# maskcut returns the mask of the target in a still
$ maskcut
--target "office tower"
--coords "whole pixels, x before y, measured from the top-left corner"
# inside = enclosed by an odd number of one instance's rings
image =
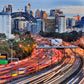
[[[36,22],[36,27],[37,25],[36,29],[36,33],[39,33],[41,30],[41,21],[42,23],[41,19],[37,19]]]
[[[7,6],[5,5],[2,11],[2,12],[6,12]]]
[[[46,32],[45,27],[46,23],[45,19],[41,19],[41,31]]]
[[[81,20],[81,16],[78,15],[73,17],[75,17],[75,20],[80,21]]]
[[[37,27],[36,23],[32,23],[31,26],[31,33],[34,33],[32,34],[36,33],[36,27]]]
[[[49,16],[48,18],[47,16],[46,26],[45,24],[46,32],[50,32],[55,31],[55,17]]]
[[[68,27],[66,28],[71,27],[71,18],[67,18],[66,21],[66,25]]]
[[[43,19],[47,19],[47,14],[44,10],[43,15]]]
[[[30,14],[30,11],[31,3],[28,3],[27,7],[26,5],[25,8],[25,12],[29,14]]]
[[[55,16],[55,26],[58,30],[58,26],[59,18],[59,13],[56,13]]]
[[[65,15],[61,14],[59,16],[59,21],[58,28],[58,32],[61,33],[66,32],[66,19]]]
[[[12,7],[13,5],[12,4],[8,4],[8,7],[5,5],[2,11],[3,12],[10,12],[11,15],[12,11]]]
[[[74,16],[72,19],[71,17],[71,26],[74,27],[75,25],[75,23],[76,21]]]
[[[8,4],[8,8],[10,9],[10,13],[12,13],[12,7],[13,5],[12,4]]]
[[[31,21],[27,23],[27,31],[30,31],[32,33],[39,33],[41,30],[41,24],[42,20],[41,19],[37,19],[36,22],[36,23],[31,22]]]
[[[38,18],[42,17],[40,15],[40,10],[38,8],[35,13],[35,17]]]
[[[6,12],[0,12],[0,33],[5,33],[5,34],[7,38],[11,38],[11,17],[10,13]]]
[[[78,16],[74,16],[76,21],[75,24],[76,26],[80,27],[81,25],[81,16],[77,15]]]
[[[50,16],[55,16],[56,13],[60,14],[64,14],[62,13],[64,12],[59,9],[54,9],[50,10]]]
[[[47,12],[44,11],[42,9],[40,13],[41,19],[43,19],[43,14]]]
[[[14,28],[18,30],[19,30],[19,19],[15,19],[14,22]]]
[[[81,19],[81,23],[83,26],[84,28],[84,15]]]
[[[29,22],[24,19],[15,19],[14,22],[14,27],[16,30],[23,31],[27,31],[27,23]]]
[[[31,10],[30,10],[30,15],[34,16],[33,15],[33,11]]]

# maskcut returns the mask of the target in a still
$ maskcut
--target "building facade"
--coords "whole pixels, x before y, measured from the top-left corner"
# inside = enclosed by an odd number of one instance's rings
[[[10,3],[9,5],[8,3],[8,7],[5,5],[2,11],[3,12],[8,12],[12,13],[12,6],[14,6]]]
[[[37,18],[41,18],[40,14],[40,10],[38,8],[35,13],[35,17]]]
[[[5,12],[0,12],[0,33],[5,33],[5,34],[7,38],[11,38],[11,17],[10,13],[7,12],[3,13]]]
[[[58,31],[60,33],[62,33],[66,32],[66,19],[65,15],[61,14],[60,13],[59,18]]]
[[[64,14],[62,13],[64,12],[59,9],[51,9],[50,12],[50,16],[55,16],[56,13],[60,14]]]

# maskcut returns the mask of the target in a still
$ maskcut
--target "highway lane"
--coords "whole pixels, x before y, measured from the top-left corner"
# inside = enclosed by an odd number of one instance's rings
[[[50,79],[55,76],[57,76],[58,77],[62,69],[64,69],[64,67],[67,68],[65,67],[70,65],[70,64],[66,64],[66,65],[62,67],[58,70],[52,71],[55,73],[52,75],[47,76],[49,75],[47,75],[42,77],[35,80],[30,83],[27,84],[38,84],[39,82],[39,84],[43,81],[49,80]],[[68,62],[69,63],[70,59]]]
[[[83,84],[84,82],[84,77],[80,82],[79,84]]]
[[[58,75],[56,75],[57,73],[61,72],[61,70],[63,71],[63,70],[66,70],[67,69],[67,67],[70,68],[68,67],[70,65],[70,62],[72,63],[71,61],[68,62],[69,64],[66,65],[62,67],[61,67],[62,68],[55,72],[55,76],[57,76],[57,77],[60,76],[59,74]],[[44,80],[44,78],[47,79],[45,81],[53,77],[52,76],[49,76],[48,78],[47,77],[43,77],[43,79],[38,79],[38,80],[36,80],[34,82],[31,82],[31,84],[35,84],[36,83],[36,84],[39,83],[40,84],[40,82]],[[63,70],[62,69],[63,69]],[[37,82],[36,82],[37,81]]]
[[[27,60],[26,59],[25,60],[21,60],[24,61],[23,63],[25,64],[23,64],[23,66],[21,66],[22,64],[21,61],[19,61],[21,63],[21,65],[20,65],[21,67],[25,68],[24,66],[26,66],[27,69],[26,69],[27,71],[26,71],[26,74],[25,74],[25,72],[24,73],[21,73],[21,75],[20,76],[23,76],[26,75],[31,72],[30,71],[32,72],[34,72],[35,70],[38,71],[38,56],[36,56],[34,57],[34,56],[31,56],[32,58],[31,59],[27,59]],[[45,54],[42,53],[40,54],[39,58],[41,58],[39,59],[40,62],[39,62],[39,65],[40,66],[39,69],[41,69],[51,65],[51,58],[50,58],[50,55],[49,56],[44,56]],[[2,74],[2,77],[1,77],[0,82],[2,83],[1,80],[6,80],[7,79],[7,76],[9,77],[10,76],[11,79],[11,73],[10,72],[6,74],[3,76],[3,74]],[[55,56],[52,56],[52,63],[53,63],[55,64],[59,62],[57,61],[58,59],[57,59],[57,56],[56,56],[57,54]],[[57,53],[58,50],[55,49],[52,49],[55,52],[52,54]],[[32,70],[30,70],[31,67],[36,67],[34,69],[32,68]],[[16,73],[15,70],[13,71],[14,73],[13,74],[16,75]],[[17,78],[17,76],[14,76],[13,78]],[[14,64],[18,64],[15,62]],[[27,63],[24,63],[25,62],[27,61]],[[15,67],[13,67],[15,69]],[[4,78],[2,79],[2,77]],[[10,81],[10,79],[8,81]],[[61,56],[61,55],[58,55]],[[35,59],[33,60],[33,59]],[[36,60],[34,61],[34,60]],[[36,63],[34,64],[34,63]],[[8,75],[6,76],[6,75]],[[56,51],[55,50],[56,50]],[[54,59],[54,60],[53,59]],[[25,61],[26,60],[26,61]],[[27,60],[28,60],[28,61]],[[30,61],[29,61],[30,60]],[[11,64],[10,64],[11,65]],[[0,74],[1,75],[1,74]]]
[[[68,77],[77,70],[79,66],[77,65],[80,65],[80,59],[77,58],[73,66],[69,71],[65,72],[62,74],[61,73],[57,79],[54,79],[56,78],[46,81],[48,82],[43,83],[46,84],[57,84],[55,83],[59,84],[60,83]],[[61,83],[64,84],[66,83]]]
[[[49,79],[58,74],[59,73],[61,72],[59,70],[65,66],[68,64],[66,64],[63,66],[62,67],[63,63],[60,68],[57,70],[58,69],[53,69],[53,72],[51,71],[52,72],[42,77],[40,77],[32,81],[28,82],[29,81],[24,82],[20,82],[23,84],[27,83],[30,84],[35,84],[36,82],[36,84],[41,82],[41,81],[45,80],[49,78]],[[51,74],[52,73],[52,75],[48,75]],[[20,84],[20,83],[19,83],[19,84]]]
[[[79,73],[76,73],[78,74],[74,77],[68,82],[65,84],[78,84],[83,77],[82,68]]]
[[[24,82],[29,82],[34,80],[45,75],[50,73],[55,70],[58,69],[64,65],[64,61],[62,64],[58,65],[54,68],[50,70],[47,70],[43,72],[39,72],[39,74],[33,75],[29,77],[26,77],[16,81],[8,83],[9,84],[17,84],[15,83],[21,84],[19,83],[24,84]]]

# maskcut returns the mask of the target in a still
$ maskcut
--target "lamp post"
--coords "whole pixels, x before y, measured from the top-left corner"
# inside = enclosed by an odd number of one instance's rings
[[[11,41],[11,61],[12,63],[13,53],[13,43]]]
[[[17,60],[18,62],[17,67],[18,65],[18,80],[19,78],[19,58],[13,58],[13,42],[10,41],[11,47],[11,58],[7,58],[10,59],[11,59],[11,64],[12,62],[12,60]],[[13,81],[12,76],[13,69],[13,65],[12,64],[11,73],[11,81]]]

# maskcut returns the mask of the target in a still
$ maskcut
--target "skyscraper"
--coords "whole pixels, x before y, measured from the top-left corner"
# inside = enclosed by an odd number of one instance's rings
[[[56,13],[55,16],[55,26],[58,30],[58,26],[59,18],[59,13]]]
[[[5,34],[7,38],[11,38],[11,16],[9,12],[0,12],[0,33],[5,33]]]
[[[41,18],[40,14],[40,10],[38,8],[35,13],[35,17],[37,18]]]
[[[55,16],[56,13],[60,14],[64,14],[62,13],[64,12],[59,9],[54,9],[50,10],[50,16]]]
[[[46,25],[45,26],[46,32],[50,32],[55,31],[55,17],[51,16],[50,16],[48,17],[47,18]]]
[[[8,7],[5,5],[2,11],[3,12],[8,12],[12,13],[12,7],[13,5],[12,4],[8,4]]]
[[[71,17],[71,26],[74,27],[75,25],[75,23],[76,21],[74,16],[72,19]]]
[[[2,11],[2,12],[6,12],[7,6],[5,5]]]
[[[34,16],[33,15],[33,11],[31,10],[30,10],[30,15]]]
[[[61,33],[66,32],[66,19],[65,15],[61,14],[59,16],[59,21],[58,28],[58,32]]]
[[[81,20],[81,16],[78,15],[73,17],[75,17],[75,20],[80,21]]]
[[[28,3],[27,7],[26,5],[25,8],[25,12],[29,14],[30,14],[30,11],[31,3]]]
[[[44,10],[43,15],[43,19],[47,19],[47,14]]]
[[[10,13],[12,13],[12,7],[13,5],[12,4],[8,4],[8,8],[10,9]]]
[[[84,15],[81,19],[81,23],[84,27]]]
[[[43,14],[46,12],[42,10],[41,10],[40,14],[42,20],[43,18]]]
[[[36,27],[37,25],[36,29],[36,33],[39,33],[41,30],[41,19],[37,19],[36,22]]]

